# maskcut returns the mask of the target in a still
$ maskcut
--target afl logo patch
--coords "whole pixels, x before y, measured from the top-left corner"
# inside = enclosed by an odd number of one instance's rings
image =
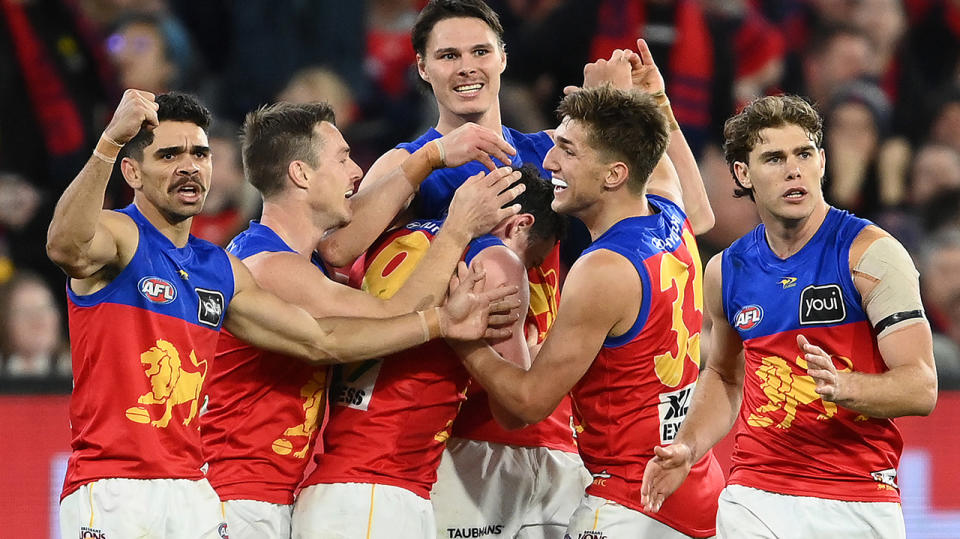
[[[176,299],[177,293],[176,287],[166,280],[159,277],[144,277],[139,281],[138,286],[139,291],[145,298],[154,303],[161,304],[166,304],[170,303]]]
[[[738,311],[735,317],[735,325],[738,330],[748,330],[753,328],[759,324],[763,317],[763,311],[761,307],[757,305],[750,305],[742,308]]]

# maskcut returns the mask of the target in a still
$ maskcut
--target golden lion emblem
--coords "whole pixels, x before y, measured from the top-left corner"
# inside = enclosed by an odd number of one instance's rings
[[[172,417],[173,406],[190,403],[190,413],[183,421],[183,425],[189,425],[198,412],[198,404],[202,387],[207,371],[207,361],[198,361],[194,352],[191,350],[189,357],[194,367],[202,370],[198,372],[184,371],[178,350],[169,342],[158,338],[155,346],[140,355],[140,361],[147,367],[145,373],[149,379],[151,390],[138,398],[138,404],[164,404],[164,414],[158,419],[151,421],[151,415],[145,407],[137,406],[129,408],[126,412],[127,419],[139,423],[148,423],[159,428],[165,428]]]
[[[326,385],[326,369],[318,369],[300,390],[300,396],[305,399],[302,406],[305,414],[305,418],[303,423],[286,429],[280,438],[273,441],[272,448],[275,453],[282,455],[289,454],[293,448],[293,442],[284,437],[306,437],[306,443],[301,450],[294,453],[294,457],[302,459],[306,457],[311,444],[310,438],[318,428],[325,405]]]
[[[782,357],[762,357],[762,364],[756,371],[757,376],[762,380],[761,387],[768,399],[767,404],[760,406],[748,417],[748,425],[756,427],[769,427],[775,420],[765,414],[782,409],[785,413],[784,418],[775,427],[788,430],[796,417],[798,404],[808,405],[821,400],[825,413],[817,414],[817,420],[823,421],[831,418],[837,413],[837,404],[823,400],[815,391],[816,383],[811,376],[804,374],[796,374]],[[807,363],[803,358],[798,356],[795,361],[800,368],[807,369]],[[852,363],[849,359],[837,356],[848,365],[840,371],[847,372],[851,370]]]

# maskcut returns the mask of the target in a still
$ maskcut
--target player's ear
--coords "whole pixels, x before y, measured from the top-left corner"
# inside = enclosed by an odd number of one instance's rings
[[[416,60],[418,72],[421,79],[428,83],[430,83],[429,77],[425,69],[425,61],[421,54],[418,53],[416,56]]]
[[[733,172],[739,184],[746,189],[750,189],[753,187],[749,177],[749,168],[746,163],[739,161],[735,161],[733,165]]]
[[[299,160],[295,160],[288,163],[287,175],[290,180],[297,188],[305,189],[309,188],[310,182],[305,169],[305,163]]]
[[[515,218],[509,231],[510,236],[524,230],[528,231],[535,221],[534,215],[527,213],[519,213]]]
[[[618,188],[629,180],[629,170],[626,164],[621,161],[616,161],[608,165],[608,169],[607,174],[604,180],[604,188],[612,190]]]
[[[507,66],[507,54],[505,48],[502,44],[500,50],[501,54],[501,58],[500,75],[504,72]]]
[[[142,188],[142,178],[140,166],[140,163],[129,157],[124,157],[120,163],[120,170],[123,177],[126,182],[132,189],[136,190]]]

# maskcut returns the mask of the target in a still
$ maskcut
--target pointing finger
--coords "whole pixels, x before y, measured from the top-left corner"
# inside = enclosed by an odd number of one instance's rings
[[[651,66],[655,66],[654,60],[651,52],[648,45],[645,40],[641,38],[637,40],[637,45],[639,54],[643,65]]]

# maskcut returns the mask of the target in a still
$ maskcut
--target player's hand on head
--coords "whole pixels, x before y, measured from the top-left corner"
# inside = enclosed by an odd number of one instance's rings
[[[811,376],[816,384],[815,391],[826,401],[835,402],[841,399],[841,374],[837,370],[830,355],[820,347],[812,344],[802,335],[798,334],[797,341],[803,359],[806,363],[807,374]]]
[[[471,238],[487,233],[504,219],[519,212],[520,208],[517,203],[503,208],[526,189],[522,184],[509,188],[511,184],[519,180],[521,173],[508,167],[502,167],[488,173],[479,173],[469,178],[457,189],[451,202],[447,220],[444,225],[452,227],[467,234]]]
[[[516,286],[501,286],[484,292],[484,283],[485,275],[481,267],[475,267],[466,272],[463,262],[451,280],[450,291],[446,302],[440,308],[440,321],[442,333],[446,339],[468,341],[483,338],[505,338],[511,335],[510,325],[519,320],[521,300]]]
[[[637,39],[638,53],[633,53],[627,58],[631,66],[631,73],[632,87],[647,93],[652,94],[665,91],[665,83],[662,75],[655,63],[649,47],[644,39]]]
[[[646,511],[658,512],[665,500],[683,483],[689,473],[693,463],[693,456],[691,448],[682,442],[666,446],[654,446],[654,457],[648,461],[644,471],[641,487],[641,503]]]
[[[159,107],[155,100],[155,94],[145,91],[128,89],[124,93],[120,102],[110,122],[104,131],[104,135],[120,145],[125,144],[137,135],[141,128],[152,129],[159,124],[157,113]]]
[[[516,150],[502,138],[502,134],[474,123],[468,122],[439,139],[437,143],[443,145],[444,167],[455,167],[475,160],[479,161],[490,170],[495,170],[497,166],[492,158],[496,158],[503,164],[510,164],[512,155],[516,155]]]

